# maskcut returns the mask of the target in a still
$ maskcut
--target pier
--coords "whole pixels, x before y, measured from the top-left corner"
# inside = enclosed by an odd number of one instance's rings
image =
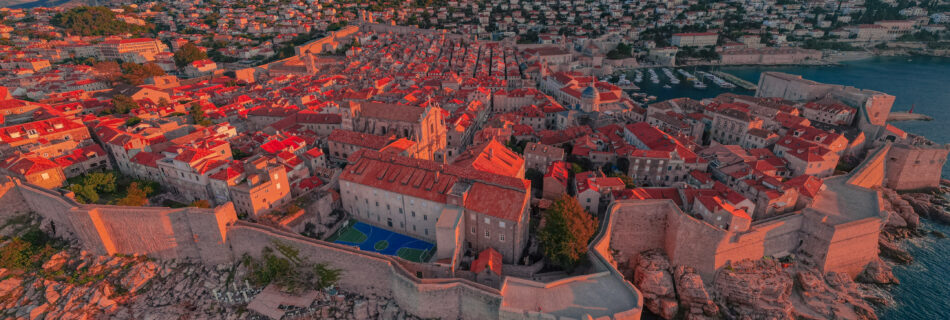
[[[891,122],[904,121],[930,121],[934,119],[927,115],[914,113],[904,112],[891,112],[888,116],[887,121]]]
[[[737,85],[745,89],[754,91],[757,90],[757,85],[745,80],[728,73],[719,71],[712,71],[712,73]]]

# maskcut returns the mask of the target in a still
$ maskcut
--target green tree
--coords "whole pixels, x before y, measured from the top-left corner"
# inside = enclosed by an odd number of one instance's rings
[[[138,103],[134,101],[131,97],[121,94],[117,94],[112,97],[113,110],[112,108],[111,113],[118,114],[125,114],[129,112],[133,109],[139,107]]]
[[[63,28],[70,33],[85,36],[96,36],[113,35],[127,33],[140,33],[146,30],[144,27],[130,24],[116,18],[116,14],[108,8],[100,6],[80,6],[55,15],[50,22],[55,26]]]
[[[537,236],[544,255],[551,263],[571,272],[588,250],[588,243],[596,230],[597,219],[588,214],[581,206],[574,197],[564,194],[551,205],[545,212]]]
[[[134,126],[137,124],[141,123],[142,119],[138,117],[131,117],[126,120],[125,125],[129,127]]]
[[[613,177],[617,177],[621,179],[624,183],[626,188],[636,188],[634,181],[631,177],[619,172],[613,172],[609,174],[608,175],[608,176]]]
[[[178,67],[183,67],[190,63],[198,60],[207,59],[208,55],[193,43],[189,42],[180,47],[174,54],[174,61]]]
[[[131,85],[143,85],[146,79],[156,76],[161,76],[166,74],[163,69],[156,64],[151,62],[144,64],[140,64],[128,62],[121,65],[122,73],[121,79],[122,81]]]
[[[247,264],[250,271],[248,279],[253,283],[262,286],[273,283],[285,290],[294,291],[303,288],[313,288],[320,289],[334,285],[338,282],[342,274],[341,270],[331,268],[325,264],[313,264],[304,257],[300,256],[299,251],[294,247],[278,241],[273,241],[276,250],[268,246],[262,249],[260,261],[249,256],[243,257],[243,263]]]
[[[147,186],[140,186],[138,182],[132,182],[128,188],[126,197],[119,200],[116,204],[122,206],[145,206],[148,202],[148,194],[151,193],[151,188]]]
[[[81,184],[73,184],[68,187],[68,189],[74,192],[77,197],[77,201],[81,203],[95,203],[99,201],[99,196],[94,187],[89,186]]]
[[[114,173],[110,172],[94,172],[86,175],[83,181],[83,185],[94,187],[97,191],[107,193],[111,193],[116,191],[116,178]]]
[[[204,126],[208,126],[212,124],[211,120],[206,117],[204,109],[202,105],[197,102],[192,102],[189,112],[195,124]]]
[[[632,51],[633,47],[630,45],[621,42],[613,49],[606,54],[607,59],[623,59],[632,57]]]
[[[110,82],[115,82],[121,79],[122,74],[122,70],[120,66],[117,62],[113,61],[99,61],[92,64],[93,69],[98,75],[102,80]]]
[[[339,280],[342,274],[342,270],[338,269],[334,269],[329,267],[325,264],[320,264],[314,265],[314,273],[317,277],[317,282],[316,284],[317,288],[325,288],[331,286],[335,286]]]

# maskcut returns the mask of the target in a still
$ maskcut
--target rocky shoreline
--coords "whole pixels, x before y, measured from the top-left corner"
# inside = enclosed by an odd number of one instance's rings
[[[872,261],[854,281],[846,274],[832,272],[823,274],[803,261],[767,258],[734,262],[719,271],[712,283],[704,283],[689,267],[671,265],[669,260],[661,250],[644,251],[630,262],[633,282],[643,294],[645,309],[664,319],[878,319],[874,308],[888,306],[892,300],[886,287],[901,283],[890,268],[895,263],[912,263],[914,257],[899,247],[898,242],[906,238],[931,236],[941,238],[947,237],[940,232],[921,229],[920,219],[924,218],[950,225],[950,215],[947,211],[948,202],[937,194],[945,194],[950,190],[942,189],[937,193],[900,193],[887,189],[882,189],[887,220],[879,238],[880,257]]]

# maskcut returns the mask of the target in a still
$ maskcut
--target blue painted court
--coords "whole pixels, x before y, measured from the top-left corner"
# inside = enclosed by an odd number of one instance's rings
[[[357,222],[342,229],[334,235],[326,240],[345,245],[358,246],[361,250],[375,252],[387,255],[397,256],[407,260],[418,262],[423,262],[429,259],[432,254],[433,244],[404,235],[360,222]]]

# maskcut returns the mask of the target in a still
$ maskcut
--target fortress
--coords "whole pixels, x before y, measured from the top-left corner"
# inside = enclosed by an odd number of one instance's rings
[[[587,315],[597,318],[618,319],[639,319],[642,308],[642,298],[636,288],[624,279],[610,261],[609,248],[601,247],[589,252],[593,272],[582,276],[565,278],[552,283],[541,283],[507,276],[499,290],[465,279],[435,264],[410,262],[399,258],[363,251],[353,247],[317,240],[267,226],[237,220],[232,203],[227,203],[212,209],[193,208],[131,207],[79,204],[64,194],[3,176],[0,180],[0,207],[7,208],[0,213],[0,221],[18,214],[34,212],[43,218],[43,228],[65,238],[74,240],[86,250],[98,254],[143,254],[160,259],[176,259],[218,264],[239,261],[244,255],[259,256],[263,248],[278,241],[295,247],[313,263],[323,263],[344,271],[338,285],[346,291],[392,298],[407,312],[423,318],[468,319],[549,319],[559,317],[580,318]],[[571,294],[580,291],[588,292],[582,295]]]
[[[883,182],[886,156],[891,146],[887,145],[875,151],[859,168],[846,175],[836,176],[825,180],[825,185],[812,204],[802,210],[754,223],[748,231],[734,232],[721,229],[683,213],[671,200],[643,200],[614,203],[608,212],[607,225],[603,233],[618,262],[622,264],[636,258],[641,251],[660,248],[669,256],[672,265],[690,265],[708,282],[714,278],[716,272],[730,263],[746,259],[759,259],[766,256],[779,257],[795,254],[799,260],[824,272],[844,272],[854,277],[861,273],[869,262],[878,255],[878,237],[886,217],[879,189]]]
[[[144,254],[161,259],[183,259],[213,264],[238,261],[245,254],[257,257],[264,247],[278,241],[294,246],[315,263],[323,263],[344,270],[340,285],[344,290],[393,298],[408,311],[420,317],[475,319],[572,318],[639,319],[643,304],[640,293],[619,270],[644,250],[662,249],[674,265],[690,265],[709,283],[718,270],[737,260],[796,254],[799,260],[825,272],[840,271],[856,277],[877,254],[877,238],[886,217],[879,188],[886,184],[886,172],[894,167],[888,157],[894,148],[889,143],[871,153],[863,163],[849,174],[828,178],[812,204],[803,210],[756,223],[746,232],[733,232],[720,229],[685,214],[670,200],[638,200],[617,202],[611,205],[588,254],[591,269],[588,274],[542,283],[510,276],[506,277],[499,288],[492,288],[461,277],[435,264],[416,263],[302,236],[270,227],[238,220],[230,203],[211,209],[192,208],[128,207],[80,204],[63,194],[6,177],[0,184],[0,206],[7,208],[0,220],[17,213],[34,212],[44,218],[44,227],[57,235],[75,240],[86,249],[97,254]]]

